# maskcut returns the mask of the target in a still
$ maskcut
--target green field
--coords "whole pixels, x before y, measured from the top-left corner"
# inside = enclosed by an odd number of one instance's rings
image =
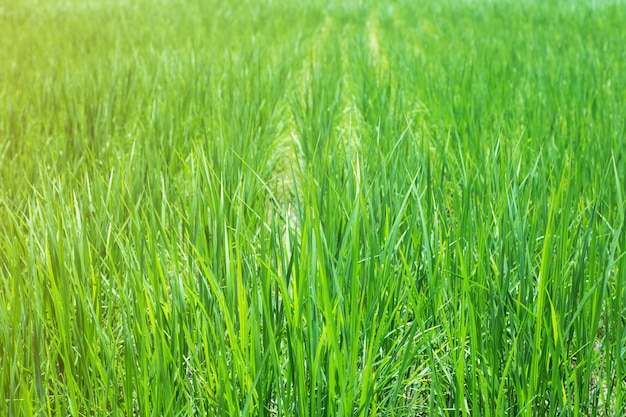
[[[626,32],[626,5],[623,1],[513,0],[232,0],[0,0],[0,416],[9,416],[579,416],[620,416],[626,413]]]

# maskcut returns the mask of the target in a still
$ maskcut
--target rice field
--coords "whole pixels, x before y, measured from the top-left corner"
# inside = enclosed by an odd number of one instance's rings
[[[626,4],[622,1],[548,0],[311,0],[150,0],[0,0],[0,415],[5,416],[618,416],[626,414],[626,249],[624,189],[626,181]]]

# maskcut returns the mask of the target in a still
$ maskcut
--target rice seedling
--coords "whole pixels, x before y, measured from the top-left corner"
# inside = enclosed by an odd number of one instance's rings
[[[625,411],[626,235],[624,229],[626,50],[622,35],[626,14],[622,1],[439,1],[317,0],[305,3],[274,0],[231,2],[206,0],[0,2],[0,416],[108,415],[349,416],[449,416],[622,415]]]

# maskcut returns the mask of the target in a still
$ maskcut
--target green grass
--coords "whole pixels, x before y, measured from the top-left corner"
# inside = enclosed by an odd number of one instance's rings
[[[0,416],[164,415],[275,416],[567,416],[624,415],[626,400],[626,246],[624,189],[626,182],[626,44],[623,40],[626,12],[623,2],[558,0],[517,2],[373,0],[258,1],[140,0],[0,1]]]

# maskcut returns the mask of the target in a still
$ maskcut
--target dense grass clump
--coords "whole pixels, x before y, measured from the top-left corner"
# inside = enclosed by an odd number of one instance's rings
[[[560,0],[515,2],[374,0],[258,1],[140,0],[0,1],[0,416],[164,415],[285,416],[459,416],[624,415],[626,400],[626,263],[625,202],[626,9],[621,2]]]

